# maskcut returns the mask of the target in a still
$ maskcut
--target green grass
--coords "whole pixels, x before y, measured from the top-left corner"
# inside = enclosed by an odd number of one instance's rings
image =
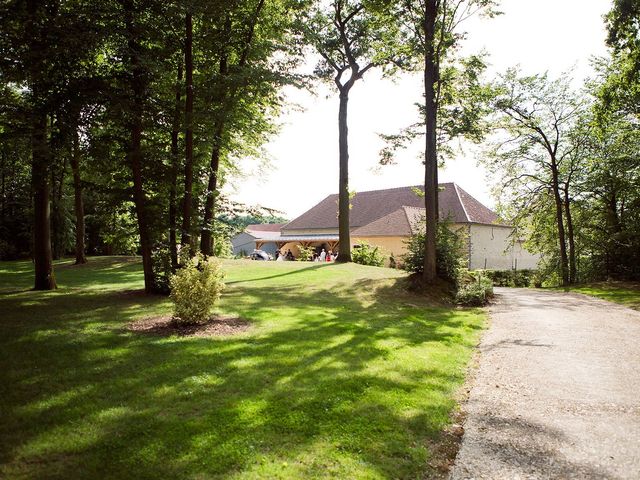
[[[640,310],[640,284],[627,282],[602,282],[585,285],[571,287],[570,291],[576,292],[600,298],[605,300],[624,305],[628,307]]]
[[[423,478],[430,475],[431,447],[449,420],[467,365],[485,318],[482,310],[433,307],[398,288],[405,274],[394,270],[353,265],[226,261],[227,285],[219,311],[247,318],[252,329],[237,336],[208,338],[162,337],[132,333],[124,327],[133,319],[171,312],[168,299],[130,292],[142,288],[141,265],[130,258],[92,258],[87,266],[73,267],[70,261],[56,263],[57,292],[31,292],[32,266],[29,262],[4,262],[0,268],[0,478],[193,478],[346,478]]]

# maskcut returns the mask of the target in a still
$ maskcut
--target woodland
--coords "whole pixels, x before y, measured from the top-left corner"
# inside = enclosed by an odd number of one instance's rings
[[[243,173],[238,167],[239,158],[261,158],[263,145],[278,131],[278,117],[287,106],[284,86],[311,89],[321,81],[331,85],[339,98],[338,127],[340,262],[350,262],[348,105],[350,92],[374,68],[390,76],[413,72],[423,76],[423,91],[416,91],[419,121],[389,136],[379,161],[392,169],[396,150],[419,138],[424,146],[425,227],[423,277],[426,286],[437,280],[438,167],[455,153],[455,145],[461,140],[482,144],[485,166],[491,173],[502,216],[513,224],[530,249],[543,254],[541,269],[550,282],[562,285],[607,279],[640,280],[640,1],[616,0],[605,18],[609,55],[593,59],[596,75],[579,86],[570,76],[525,75],[515,67],[489,80],[485,74],[488,52],[464,57],[460,49],[466,19],[481,15],[488,22],[501,11],[494,0],[209,0],[205,1],[113,0],[5,0],[0,8],[0,260],[32,258],[35,290],[56,289],[53,260],[72,254],[77,264],[87,263],[87,255],[140,254],[146,292],[167,292],[169,276],[179,267],[184,252],[228,257],[228,238],[249,223],[282,221],[280,213],[265,207],[249,207],[231,201],[220,193],[226,181]],[[309,54],[319,58],[313,71],[304,70]]]

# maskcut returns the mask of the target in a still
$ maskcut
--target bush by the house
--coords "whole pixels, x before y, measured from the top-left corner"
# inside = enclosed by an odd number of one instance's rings
[[[438,224],[436,244],[436,251],[437,273],[439,277],[457,286],[460,273],[465,262],[464,244],[464,240],[461,232],[455,232],[451,230],[449,222],[443,221]],[[402,268],[407,271],[415,273],[422,273],[424,269],[424,252],[425,234],[423,228],[419,228],[417,233],[411,236],[407,244],[407,254],[403,257]]]
[[[492,280],[494,286],[507,287],[528,287],[534,285],[534,280],[536,276],[536,270],[524,269],[522,270],[485,270],[485,274]]]
[[[493,295],[493,281],[481,271],[474,272],[469,272],[465,275],[460,275],[460,283],[457,289],[456,296],[456,303],[467,306],[481,306],[486,304]]]
[[[366,242],[361,242],[359,245],[353,248],[351,254],[353,262],[363,265],[380,267],[384,265],[384,257],[379,247],[370,245]]]
[[[184,266],[170,279],[171,292],[170,297],[174,305],[174,320],[179,323],[189,324],[206,322],[210,317],[212,308],[219,298],[224,288],[224,274],[218,261],[213,258],[206,259],[199,254],[185,262]]]
[[[301,261],[311,261],[313,257],[314,249],[313,247],[307,247],[300,245],[298,247],[299,252],[298,256],[296,260]]]

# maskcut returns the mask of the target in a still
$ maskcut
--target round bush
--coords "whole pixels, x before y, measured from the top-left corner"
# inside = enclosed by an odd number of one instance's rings
[[[218,261],[213,258],[206,259],[200,254],[187,261],[184,265],[175,275],[171,276],[170,282],[171,292],[170,297],[174,305],[174,320],[179,323],[190,324],[203,323],[209,320],[212,309],[224,288],[224,274]]]

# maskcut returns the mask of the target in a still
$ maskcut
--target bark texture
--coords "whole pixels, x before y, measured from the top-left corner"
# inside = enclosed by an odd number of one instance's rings
[[[130,86],[132,95],[132,101],[130,105],[129,119],[130,139],[128,157],[133,179],[133,195],[139,230],[144,276],[145,292],[150,293],[157,291],[157,287],[153,270],[152,255],[152,242],[146,206],[147,200],[144,188],[143,173],[143,159],[141,147],[143,130],[144,94],[146,87],[145,72],[141,62],[142,49],[139,29],[135,22],[135,14],[133,2],[129,0],[124,0],[122,4],[125,11],[125,17],[128,39],[129,59],[129,66],[131,70]]]
[[[339,102],[339,113],[338,117],[339,133],[339,196],[338,215],[339,237],[339,251],[338,262],[351,262],[350,221],[350,209],[349,186],[348,180],[349,176],[348,125],[348,112],[349,88],[344,88],[340,91]]]
[[[75,225],[75,265],[87,263],[85,252],[85,224],[84,213],[83,192],[81,180],[80,163],[80,148],[77,127],[73,134],[73,142],[71,162],[73,176],[74,194],[74,210],[76,222]]]
[[[435,85],[438,80],[438,66],[435,49],[435,34],[437,10],[437,0],[427,0],[425,6],[424,29],[425,54],[424,65],[425,126],[426,130],[425,145],[425,176],[424,180],[425,196],[426,221],[423,280],[426,285],[432,283],[437,279],[436,256],[436,241],[438,217],[437,197],[438,193],[436,128],[437,114],[436,94]]]
[[[184,248],[190,246],[191,240],[191,223],[193,200],[193,56],[192,52],[193,44],[193,36],[192,15],[189,11],[185,17],[185,82],[186,90],[185,113],[185,155],[183,213],[182,232],[182,237],[181,242]]]
[[[175,271],[178,266],[177,233],[177,188],[179,165],[179,140],[180,124],[181,102],[182,62],[180,62],[178,67],[175,91],[175,106],[171,137],[171,174],[169,198],[169,246],[172,270]]]

